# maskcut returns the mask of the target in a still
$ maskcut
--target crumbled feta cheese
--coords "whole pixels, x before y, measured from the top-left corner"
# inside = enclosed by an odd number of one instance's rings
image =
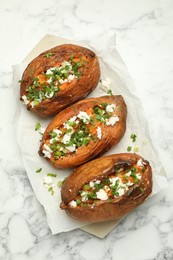
[[[90,118],[86,112],[82,111],[81,110],[77,116],[79,119],[83,120],[84,123],[88,124],[90,120]]]
[[[63,123],[64,128],[68,129],[72,129],[72,125],[71,127],[68,123],[68,121],[65,123]]]
[[[74,144],[70,146],[66,146],[66,149],[71,152],[75,152],[76,150],[76,145]]]
[[[44,179],[43,185],[44,184],[46,188],[53,187],[57,186],[56,185],[52,177],[48,176],[45,176]]]
[[[95,182],[91,181],[89,183],[90,188],[94,188],[94,183]]]
[[[108,126],[112,125],[110,126],[114,126],[116,123],[117,122],[119,121],[119,117],[115,116],[108,119],[110,120],[107,120],[106,125]]]
[[[110,113],[115,111],[116,105],[114,104],[109,104],[111,105],[107,105],[106,110],[106,112]]]
[[[22,96],[23,102],[26,106],[29,102],[29,100],[28,100],[26,95],[24,95]]]
[[[128,171],[125,175],[129,177],[131,175],[131,171]]]
[[[53,74],[53,70],[57,69],[55,68],[57,67],[53,67],[49,68],[46,72],[46,76],[48,74]]]
[[[137,166],[141,167],[142,166],[143,166],[142,158],[141,160],[140,158],[137,162]]]
[[[48,145],[44,144],[44,148],[42,152],[43,152],[44,156],[45,157],[50,158],[51,156],[52,151]]]
[[[120,187],[117,191],[118,191],[119,196],[118,197],[123,195],[125,193],[125,189],[124,189]],[[113,196],[116,197],[116,196],[117,195]]]
[[[101,139],[102,137],[102,132],[101,127],[98,126],[97,129],[97,135],[98,139]]]
[[[128,181],[126,184],[127,187],[129,187],[133,185],[135,183]]]
[[[84,202],[88,200],[88,195],[87,197],[88,193],[86,191],[82,191],[82,193],[80,194],[82,198],[83,203]]]
[[[77,205],[76,201],[73,200],[69,202],[69,206],[74,207],[78,206]]]
[[[68,120],[70,122],[74,122],[77,118],[78,117],[74,116]]]
[[[35,102],[33,100],[30,105],[31,105],[32,109],[35,105]]]
[[[59,79],[59,83],[62,84],[66,83],[68,80],[66,79],[62,80],[64,79]]]
[[[59,129],[54,129],[53,132],[55,132],[57,135],[57,137],[60,137],[62,133]]]
[[[141,178],[141,174],[136,174],[137,179],[140,180]]]
[[[54,94],[53,90],[52,92],[48,93],[46,91],[45,96],[45,97],[50,98],[52,98]]]
[[[62,63],[60,68],[62,68],[66,66],[69,66],[70,70],[72,69],[72,65],[67,61],[63,61],[63,63]]]
[[[50,152],[52,152],[52,151],[48,145],[46,144],[44,144],[45,151],[46,150]]]
[[[47,84],[48,82],[50,84],[52,81],[52,77],[51,77],[47,80]]]
[[[110,179],[109,177],[110,184],[111,182],[110,186],[114,186],[117,181],[118,181],[118,183],[122,180],[118,177],[111,177]]]
[[[75,77],[75,75],[74,74],[70,74],[68,77],[68,82],[71,82]]]
[[[101,180],[96,180],[95,182],[96,184],[100,184],[101,182]]]
[[[110,78],[106,78],[105,80],[101,80],[102,85],[105,87],[110,88],[110,84],[111,82]]]
[[[96,191],[97,198],[101,200],[107,200],[108,199],[108,195],[107,194],[104,190],[105,189],[100,189],[97,193]]]
[[[104,187],[104,190],[109,191],[110,189],[106,184]]]
[[[69,133],[70,134],[66,134],[63,136],[62,143],[66,144],[70,141],[71,137],[71,134]]]

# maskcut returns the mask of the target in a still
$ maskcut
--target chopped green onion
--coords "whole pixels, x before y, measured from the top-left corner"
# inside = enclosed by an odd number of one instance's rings
[[[42,170],[42,168],[39,169],[38,170],[37,168],[36,173],[40,173]]]
[[[58,181],[57,185],[59,186],[57,187],[62,187],[63,183],[63,181]]]
[[[139,150],[139,148],[138,147],[134,147],[133,150],[134,152],[138,152]]]
[[[110,88],[107,92],[108,95],[113,95],[112,90]]]
[[[132,150],[132,146],[128,146],[127,149],[128,153],[129,152]]]
[[[140,190],[143,194],[144,190],[142,187],[141,188],[140,186]]]
[[[44,57],[49,58],[54,55],[55,55],[55,53],[49,52],[48,53],[44,55]]]
[[[48,193],[49,192],[52,194],[50,195],[54,195],[54,192],[53,187],[51,187],[48,189]]]
[[[77,205],[81,204],[81,200],[79,199],[77,199],[76,202]]]
[[[90,188],[89,184],[86,184],[82,187],[86,190],[90,190]]]
[[[47,176],[54,177],[54,179],[57,175],[53,173],[48,173]]]
[[[137,137],[136,134],[131,134],[130,137],[132,140],[132,142],[135,142]]]
[[[35,126],[35,131],[38,131],[41,127],[41,125],[38,121]]]

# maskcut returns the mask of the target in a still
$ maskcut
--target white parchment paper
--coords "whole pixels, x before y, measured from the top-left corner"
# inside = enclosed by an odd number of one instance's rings
[[[71,41],[47,34],[27,57],[27,62],[13,66],[13,84],[15,96],[17,102],[15,118],[16,124],[16,130],[18,143],[21,149],[24,166],[33,189],[37,198],[44,208],[46,213],[49,226],[53,234],[64,232],[85,226],[88,224],[73,220],[65,214],[65,211],[60,210],[59,205],[61,201],[60,196],[60,187],[57,186],[57,182],[62,180],[72,172],[72,169],[68,170],[59,170],[55,169],[43,158],[38,155],[41,136],[38,131],[35,131],[35,126],[38,121],[44,130],[52,118],[42,119],[27,110],[25,106],[19,101],[19,93],[20,89],[18,81],[22,78],[22,74],[29,61],[43,51],[59,44],[66,43]],[[132,145],[132,149],[138,149],[138,153],[150,162],[153,170],[153,191],[152,195],[157,193],[162,189],[167,187],[167,182],[163,168],[158,156],[152,144],[149,133],[147,123],[140,100],[137,96],[133,84],[126,67],[115,47],[115,41],[113,35],[105,42],[76,42],[79,44],[93,49],[99,58],[101,69],[101,78],[103,83],[100,82],[97,87],[88,97],[96,97],[105,95],[109,87],[115,95],[120,94],[124,97],[128,109],[127,124],[127,130],[121,142],[104,155],[116,153],[127,152],[127,147]],[[104,237],[114,227],[120,222],[118,221],[105,222],[105,225],[97,223],[83,228],[87,231],[99,237]],[[48,190],[48,186],[44,185],[46,173],[57,173],[57,178],[51,178],[55,193],[52,195]],[[130,136],[133,133],[137,135],[136,142],[133,143]],[[36,173],[36,170],[42,168],[41,173]],[[108,84],[105,85],[105,80]]]

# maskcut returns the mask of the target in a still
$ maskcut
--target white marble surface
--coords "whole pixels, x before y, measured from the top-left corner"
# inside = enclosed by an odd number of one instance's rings
[[[173,146],[173,58],[173,0],[97,0],[93,1],[81,0],[44,0],[8,0],[0,2],[0,28],[1,42],[0,55],[1,59],[0,70],[0,184],[0,259],[7,260],[42,260],[47,259],[52,260],[56,259],[69,260],[100,260],[104,259],[129,260],[173,260],[173,180],[172,176]],[[50,33],[72,39],[97,39],[96,35],[103,35],[116,32],[117,38],[117,47],[127,66],[137,88],[147,116],[153,142],[158,151],[169,180],[169,188],[153,197],[145,204],[132,213],[115,229],[103,241],[79,230],[52,236],[47,225],[45,214],[34,195],[22,163],[20,151],[15,141],[14,124],[13,118],[15,105],[12,88],[12,64],[20,63],[37,42],[46,34]]]

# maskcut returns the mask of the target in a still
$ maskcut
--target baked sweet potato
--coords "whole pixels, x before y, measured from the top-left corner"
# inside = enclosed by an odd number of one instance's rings
[[[121,95],[117,96],[106,96],[95,98],[85,99],[65,109],[56,116],[48,126],[44,133],[41,144],[39,154],[45,157],[56,168],[66,168],[75,167],[84,163],[92,159],[105,152],[120,141],[124,134],[126,129],[126,116],[127,112],[126,105]]]
[[[80,221],[93,222],[97,222],[118,219],[124,216],[146,200],[152,191],[152,170],[148,161],[145,160],[137,154],[125,153],[123,154],[116,154],[93,160],[77,168],[65,181],[62,187],[61,193],[62,201],[61,206],[60,204],[61,209],[65,210],[68,215]]]
[[[44,117],[56,114],[65,108],[88,95],[98,84],[100,77],[100,70],[98,58],[94,52],[86,48],[80,46],[69,44],[64,44],[46,51],[42,53],[29,64],[24,72],[21,80],[20,93],[20,100],[26,105],[28,110],[34,112],[40,116]]]

